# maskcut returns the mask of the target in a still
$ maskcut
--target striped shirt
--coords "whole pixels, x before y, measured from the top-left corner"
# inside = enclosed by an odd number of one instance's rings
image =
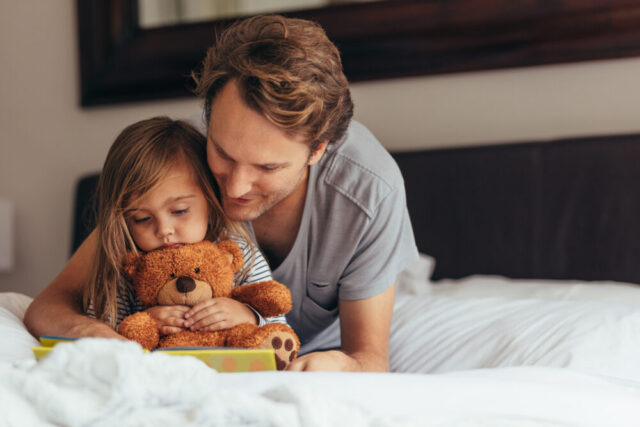
[[[234,287],[257,282],[272,280],[272,276],[271,271],[264,257],[255,245],[251,245],[243,239],[239,238],[231,239],[237,244],[242,251],[244,259],[244,266],[236,276],[234,280]],[[119,285],[116,298],[117,300],[117,316],[116,327],[128,316],[140,311],[144,311],[146,307],[139,300],[136,295],[132,285],[128,280],[122,280]],[[264,318],[252,307],[247,305],[256,315],[259,320],[259,327],[269,323],[279,323],[288,324],[284,315]],[[85,313],[90,317],[95,318],[95,313],[91,302]]]

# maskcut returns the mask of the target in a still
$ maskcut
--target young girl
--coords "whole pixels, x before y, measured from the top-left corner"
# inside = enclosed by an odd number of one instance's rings
[[[84,291],[83,306],[87,314],[107,323],[115,329],[126,316],[144,309],[121,272],[121,260],[127,251],[146,252],[161,248],[199,242],[205,239],[212,241],[232,239],[239,245],[245,258],[245,266],[237,276],[234,286],[271,279],[271,273],[263,257],[253,245],[246,228],[227,219],[218,201],[214,181],[206,162],[206,140],[197,130],[185,122],[162,117],[157,117],[132,124],[124,129],[110,148],[98,182],[96,225],[98,245],[90,280]],[[264,319],[251,307],[230,298],[217,298],[192,306],[159,306],[150,308],[146,311],[159,323],[161,334],[170,334],[184,329],[213,331],[232,327],[245,322],[261,325],[274,322],[286,323],[284,316]]]

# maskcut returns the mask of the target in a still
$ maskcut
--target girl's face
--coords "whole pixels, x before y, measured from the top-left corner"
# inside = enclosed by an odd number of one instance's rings
[[[142,196],[133,199],[124,215],[130,232],[138,248],[145,252],[164,247],[174,247],[189,243],[195,243],[204,240],[208,227],[208,207],[206,199],[191,170],[185,161],[180,161],[156,187]]]

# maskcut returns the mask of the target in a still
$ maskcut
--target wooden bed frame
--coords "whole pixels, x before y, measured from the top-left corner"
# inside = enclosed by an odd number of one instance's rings
[[[393,153],[405,179],[408,206],[419,250],[436,258],[436,267],[433,278],[458,278],[474,274],[494,274],[515,278],[611,280],[640,283],[640,134],[555,140],[551,141],[450,149],[442,149]],[[97,182],[96,174],[81,178],[77,187],[72,249],[76,249],[91,229],[89,201]]]

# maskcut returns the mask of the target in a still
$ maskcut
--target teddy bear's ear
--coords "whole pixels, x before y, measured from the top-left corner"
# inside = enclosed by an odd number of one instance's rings
[[[132,279],[135,273],[140,258],[139,255],[131,251],[125,254],[122,261],[122,268],[125,274],[131,279]]]
[[[228,240],[224,240],[219,243],[218,246],[225,254],[228,258],[232,266],[233,271],[236,272],[242,268],[244,264],[244,258],[242,252],[238,246],[238,245],[233,242]]]

